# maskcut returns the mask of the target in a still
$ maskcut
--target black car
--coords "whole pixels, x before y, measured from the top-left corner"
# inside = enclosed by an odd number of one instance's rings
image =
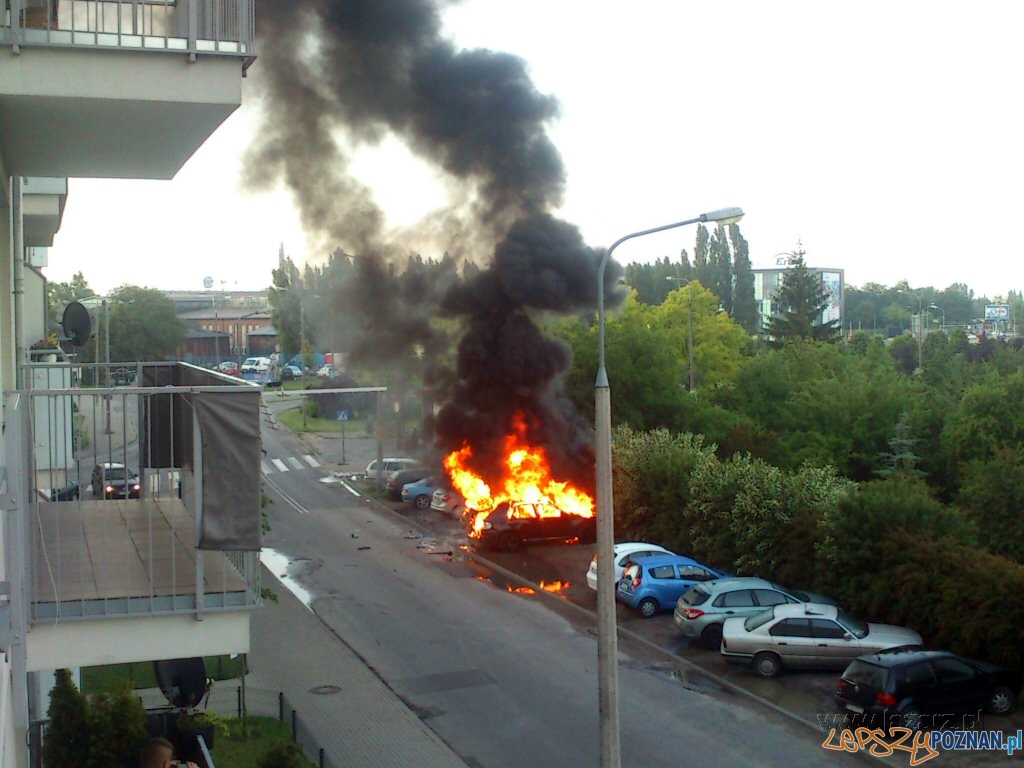
[[[69,480],[67,484],[60,488],[55,488],[51,489],[50,496],[50,501],[71,501],[80,498],[80,490],[78,481],[74,480]]]
[[[476,516],[471,523],[469,535],[477,539],[482,547],[499,549],[508,552],[516,551],[523,543],[576,539],[582,542],[593,542],[596,537],[596,518],[582,516],[563,511],[549,503],[509,502],[499,503],[489,514]]]
[[[396,500],[400,500],[403,486],[407,483],[418,481],[428,476],[430,473],[427,469],[420,467],[413,467],[415,468],[397,470],[384,475],[382,489],[388,497]]]
[[[94,497],[103,499],[122,498],[139,498],[141,485],[138,476],[130,469],[119,463],[105,462],[95,466],[92,475],[91,483]]]
[[[1022,675],[1016,671],[989,663],[968,659],[946,651],[907,648],[884,651],[859,657],[850,663],[837,683],[836,702],[851,719],[868,727],[888,728],[894,726],[917,728],[953,726],[953,714],[976,713],[983,710],[996,715],[1006,715],[1013,711],[1022,687]]]

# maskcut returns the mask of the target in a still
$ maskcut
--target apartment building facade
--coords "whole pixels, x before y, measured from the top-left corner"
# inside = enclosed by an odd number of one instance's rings
[[[240,104],[242,78],[254,59],[254,0],[10,0],[0,12],[0,198],[6,214],[0,220],[0,335],[0,399],[4,425],[0,446],[0,765],[29,766],[31,723],[44,716],[54,669],[246,652],[249,644],[249,613],[259,605],[259,389],[181,364],[135,364],[130,386],[101,366],[90,369],[66,363],[58,351],[39,348],[45,326],[45,254],[60,226],[71,178],[169,179]]]

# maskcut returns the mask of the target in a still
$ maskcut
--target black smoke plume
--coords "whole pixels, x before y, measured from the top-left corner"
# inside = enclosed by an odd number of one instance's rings
[[[541,333],[533,319],[537,312],[571,312],[596,307],[598,254],[584,244],[576,228],[550,215],[562,201],[565,179],[561,158],[545,131],[558,112],[556,99],[537,92],[520,57],[487,50],[459,50],[440,34],[443,3],[424,0],[261,0],[257,7],[258,62],[253,69],[263,120],[246,160],[245,182],[256,189],[283,182],[295,198],[306,233],[326,254],[340,246],[358,262],[348,299],[365,312],[365,327],[400,343],[365,342],[354,347],[366,360],[407,357],[409,342],[430,350],[433,339],[427,320],[439,313],[465,321],[453,381],[435,396],[445,404],[437,419],[436,444],[445,452],[471,442],[483,475],[517,411],[526,415],[530,438],[544,444],[556,465],[592,467],[586,448],[590,441],[561,391],[559,378],[571,361],[567,349]],[[451,182],[451,204],[408,232],[391,231],[369,188],[350,174],[353,151],[395,135],[417,155],[443,169]],[[420,292],[404,291],[398,302],[387,278],[411,253],[437,243],[458,260],[483,264],[483,271],[442,293],[440,286],[422,285]],[[620,271],[613,264],[605,277],[609,304],[622,298],[614,289]],[[444,376],[429,377],[436,390]]]

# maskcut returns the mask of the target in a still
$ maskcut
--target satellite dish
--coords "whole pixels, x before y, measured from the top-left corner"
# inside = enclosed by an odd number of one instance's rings
[[[67,305],[63,314],[61,324],[64,335],[74,347],[84,347],[91,337],[91,322],[89,313],[85,306],[77,301],[73,301]]]
[[[204,288],[209,289],[213,287],[214,281],[211,276],[207,276],[203,278],[203,282]]]
[[[207,693],[209,687],[204,658],[200,657],[160,660],[153,662],[154,675],[160,688],[172,706],[179,707],[195,707]]]

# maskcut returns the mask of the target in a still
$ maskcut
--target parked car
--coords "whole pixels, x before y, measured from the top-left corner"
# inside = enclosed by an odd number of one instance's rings
[[[273,364],[269,357],[255,356],[246,358],[240,367],[241,374],[252,373],[267,373]]]
[[[621,542],[613,545],[614,561],[613,569],[614,573],[614,586],[617,587],[626,563],[631,559],[656,554],[665,554],[670,555],[674,553],[658,545],[642,542]],[[586,576],[588,586],[593,590],[597,591],[597,565],[598,557],[596,553],[591,560]]]
[[[1006,715],[1014,711],[1022,686],[1022,673],[994,664],[965,658],[943,650],[895,649],[861,656],[851,662],[838,681],[835,695],[837,705],[860,724],[870,727],[890,727],[894,725],[916,729],[926,727],[945,727],[952,714],[976,713],[983,709],[991,714]]]
[[[291,380],[284,377],[287,373],[292,379],[303,378],[303,370],[299,365],[293,364],[288,364],[282,367],[282,380]]]
[[[469,535],[479,541],[481,547],[497,549],[508,552],[517,551],[523,544],[544,541],[577,539],[582,542],[593,542],[596,536],[596,518],[585,517],[564,511],[547,502],[506,501],[499,504],[476,525],[476,520],[471,523]]]
[[[863,622],[850,616],[835,606],[811,603],[797,604],[784,603],[776,605],[751,616],[730,618],[724,621],[721,654],[727,661],[748,664],[762,677],[775,677],[785,669],[843,669],[855,658],[866,653],[907,646],[921,647],[922,639],[918,633],[903,627]]]
[[[431,509],[460,518],[464,512],[465,506],[464,498],[456,491],[450,488],[441,486],[435,489],[431,502]]]
[[[430,473],[428,469],[421,467],[400,469],[387,474],[384,479],[382,489],[388,497],[396,500],[401,499],[403,486],[408,483],[411,483],[423,479]]]
[[[616,590],[616,599],[639,611],[644,618],[651,618],[659,612],[672,610],[681,595],[696,584],[722,578],[725,574],[702,564],[689,557],[672,554],[655,554],[630,560],[626,563]]]
[[[91,482],[94,497],[106,499],[117,498],[139,498],[141,485],[138,477],[133,471],[122,464],[113,462],[105,462],[96,465],[92,473]]]
[[[78,481],[71,479],[63,487],[51,489],[49,499],[52,501],[71,501],[80,498],[80,489]]]
[[[745,617],[758,613],[769,607],[784,603],[817,603],[836,605],[835,599],[818,594],[787,588],[770,581],[754,577],[735,577],[695,585],[679,598],[674,613],[674,622],[685,636],[702,641],[709,648],[719,648],[722,637],[722,627],[726,619],[735,616]]]
[[[316,375],[323,378],[334,379],[337,375],[336,369],[333,366],[329,365],[324,365],[318,370]]]
[[[112,374],[112,381],[114,386],[126,386],[134,383],[136,376],[136,370],[123,367],[121,367],[114,370]]]
[[[434,492],[442,481],[442,478],[434,477],[425,477],[413,482],[408,482],[403,485],[401,489],[401,499],[420,510],[425,510],[430,508],[432,497]]]
[[[384,457],[382,471],[386,475],[391,472],[401,469],[417,467],[421,464],[417,459],[405,457]],[[376,476],[377,468],[377,459],[369,461],[364,471],[366,477],[372,478]]]
[[[238,363],[234,361],[224,361],[217,366],[217,370],[222,373],[235,376],[240,375],[241,369]]]

